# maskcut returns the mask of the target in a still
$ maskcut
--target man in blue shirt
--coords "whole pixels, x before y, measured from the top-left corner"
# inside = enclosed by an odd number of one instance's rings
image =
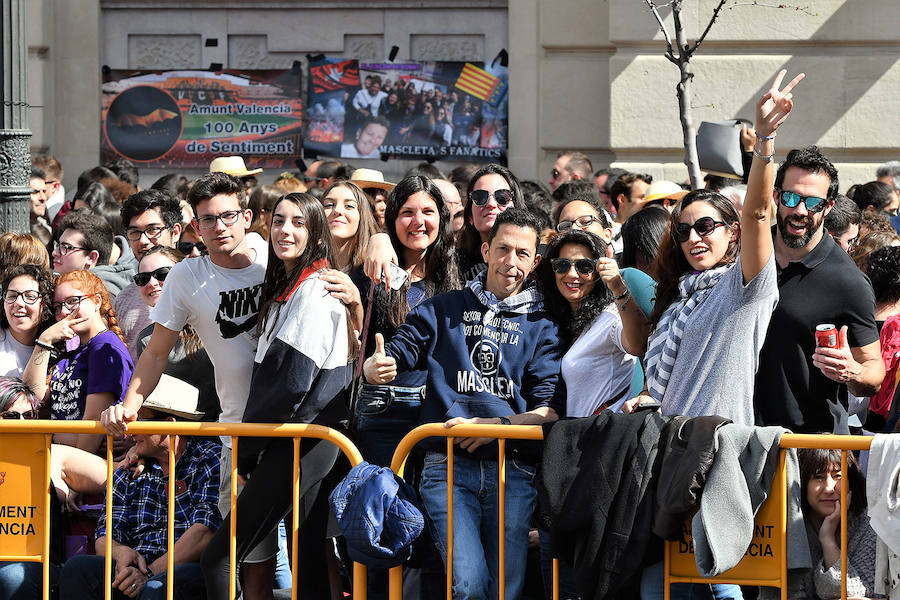
[[[220,447],[216,439],[158,435],[134,435],[137,452],[146,462],[145,470],[135,478],[128,468],[120,468],[113,475],[112,547],[113,573],[112,586],[126,596],[145,600],[166,598],[167,538],[167,484],[170,468],[168,457],[170,443],[175,449],[174,563],[175,567],[174,597],[189,599],[205,596],[203,578],[199,563],[200,556],[222,519],[218,509]],[[104,558],[106,546],[107,520],[105,513],[100,519],[95,533],[97,556],[85,555],[73,557],[64,565],[60,578],[60,599],[104,598]],[[175,420],[174,416],[198,421],[202,414],[185,400],[170,393],[164,400],[151,397],[145,401],[138,414],[140,420]]]
[[[540,225],[527,211],[510,208],[499,215],[482,250],[488,268],[463,289],[435,296],[416,307],[386,345],[378,334],[376,353],[365,362],[365,378],[371,383],[389,383],[399,370],[426,370],[426,398],[422,405],[422,422],[444,421],[447,428],[462,424],[536,424],[556,420],[565,407],[552,406],[563,350],[557,327],[543,310],[543,297],[528,276],[538,261],[536,254]],[[489,438],[458,438],[454,461],[454,510],[453,581],[454,597],[471,599],[497,598],[499,582],[498,511],[498,459],[496,442]],[[507,443],[505,509],[505,598],[518,599],[523,589],[529,523],[535,504],[534,476],[539,449],[524,442]],[[447,464],[446,443],[433,437],[422,444],[427,450],[421,484],[423,499],[445,561],[447,544]]]

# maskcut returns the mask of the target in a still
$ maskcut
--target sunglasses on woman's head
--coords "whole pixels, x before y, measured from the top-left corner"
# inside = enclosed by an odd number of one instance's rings
[[[827,200],[823,198],[812,196],[803,196],[794,192],[778,189],[778,195],[781,204],[789,208],[795,208],[802,202],[804,203],[807,211],[815,213],[821,212],[827,206]]]
[[[551,261],[551,268],[555,273],[563,275],[569,273],[573,265],[578,273],[585,276],[592,274],[596,268],[597,260],[595,259],[580,258],[573,261],[566,258],[553,258]]]
[[[475,190],[470,193],[470,200],[477,206],[485,206],[487,203],[492,195],[498,206],[505,206],[513,200],[513,192],[508,189],[499,189],[492,193],[486,190]]]
[[[23,412],[16,411],[12,410],[0,413],[0,419],[6,420],[9,419],[21,419],[32,420],[38,418],[38,410],[34,409]]]
[[[178,251],[185,255],[190,255],[195,247],[199,252],[204,253],[206,250],[206,245],[202,242],[198,242],[194,243],[190,242],[178,242],[177,247],[176,245]]]
[[[164,282],[168,274],[172,267],[168,266],[164,266],[148,272],[141,272],[134,274],[133,279],[135,285],[142,287],[146,285],[150,282],[151,277],[156,279],[159,282]]]
[[[677,243],[684,243],[689,239],[691,230],[695,230],[699,236],[704,237],[711,235],[717,227],[727,225],[725,222],[716,220],[711,217],[706,216],[696,220],[692,225],[684,223],[678,223],[675,228],[673,234]]]

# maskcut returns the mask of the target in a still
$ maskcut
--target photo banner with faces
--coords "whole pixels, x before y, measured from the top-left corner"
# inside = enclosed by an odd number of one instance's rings
[[[280,70],[168,71],[128,70],[104,70],[102,89],[101,138],[101,160],[125,157],[142,167],[157,168],[205,168],[218,156],[240,155],[249,168],[293,168],[302,148],[303,113],[301,99],[301,68]]]
[[[507,148],[508,122],[508,68],[498,63],[487,66],[479,62],[363,62],[353,59],[323,59],[309,65],[308,126],[303,147],[320,155],[352,159],[396,158],[469,162],[493,162],[505,159]]]

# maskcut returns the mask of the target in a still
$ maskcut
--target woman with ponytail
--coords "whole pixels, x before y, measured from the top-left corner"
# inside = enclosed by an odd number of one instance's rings
[[[87,270],[76,270],[62,275],[57,279],[52,308],[57,322],[36,337],[33,353],[24,374],[24,382],[45,402],[49,401],[51,418],[69,420],[98,420],[102,411],[120,400],[127,389],[134,368],[106,288],[97,276]],[[104,436],[81,434],[54,434],[54,442],[75,446],[89,452],[95,452],[99,449]],[[59,361],[49,370],[51,354],[59,355]],[[48,369],[50,373],[49,386],[47,382]]]

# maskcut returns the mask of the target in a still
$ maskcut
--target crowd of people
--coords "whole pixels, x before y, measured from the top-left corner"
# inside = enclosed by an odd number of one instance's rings
[[[731,440],[758,430],[848,434],[898,432],[900,363],[900,162],[886,163],[871,182],[840,192],[837,169],[816,146],[791,150],[775,168],[776,134],[793,110],[792,92],[802,75],[785,84],[783,71],[757,103],[745,182],[732,185],[712,176],[702,190],[618,169],[595,169],[582,152],[560,152],[547,181],[522,180],[501,164],[461,165],[447,176],[424,162],[391,184],[381,172],[326,159],[262,186],[240,157],[222,157],[196,180],[170,173],[143,190],[135,166],[121,159],[85,171],[67,200],[60,163],[46,154],[32,159],[31,233],[1,234],[0,409],[3,418],[99,420],[114,437],[113,514],[90,518],[85,505],[102,503],[107,471],[106,436],[55,434],[52,448],[53,536],[63,535],[62,513],[88,523],[90,544],[53,551],[51,577],[60,598],[102,598],[106,535],[112,536],[113,588],[127,598],[163,598],[167,575],[173,575],[176,598],[227,598],[232,576],[245,599],[272,598],[274,589],[296,586],[302,598],[340,598],[348,588],[348,559],[330,516],[329,496],[350,468],[333,444],[302,442],[299,574],[289,572],[284,525],[292,508],[292,443],[285,438],[242,438],[237,448],[238,505],[231,507],[232,439],[130,434],[128,424],[138,419],[320,424],[348,432],[367,462],[388,467],[399,440],[421,423],[546,425],[548,445],[509,441],[505,461],[505,563],[499,573],[497,443],[491,438],[457,437],[453,457],[453,598],[496,598],[503,580],[506,598],[550,598],[550,557],[571,554],[572,497],[587,498],[588,507],[615,490],[579,489],[577,496],[559,494],[585,467],[570,452],[589,453],[590,431],[664,435],[667,424],[712,417]],[[840,454],[801,449],[797,459],[808,568],[792,581],[791,598],[840,598]],[[417,446],[405,469],[429,526],[408,573],[407,597],[440,598],[449,554],[447,444],[434,437]],[[437,89],[408,95],[403,85],[371,78],[353,102],[361,123],[377,123],[386,136],[439,138],[460,144],[473,110]],[[620,541],[610,546],[587,544],[560,568],[560,597],[663,597],[662,544],[619,556]],[[900,590],[893,539],[867,514],[866,461],[849,456],[848,591],[855,597],[896,597]],[[39,563],[0,563],[0,600],[40,597]],[[751,598],[758,591],[732,584],[675,584],[673,598]],[[166,524],[168,472],[176,478],[174,574],[167,574]],[[370,569],[368,594],[387,598],[386,570]],[[817,326],[833,324],[835,345],[817,344]],[[229,573],[229,540],[235,536],[239,576]],[[551,436],[574,423],[581,442]],[[631,564],[618,578],[600,578],[622,560]],[[605,562],[588,563],[607,549]],[[230,511],[240,515],[231,532]]]

